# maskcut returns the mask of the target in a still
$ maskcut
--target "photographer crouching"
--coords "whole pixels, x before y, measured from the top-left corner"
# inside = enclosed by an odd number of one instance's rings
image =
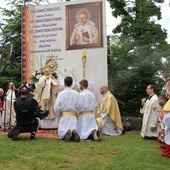
[[[27,86],[24,83],[19,89],[20,95],[21,96],[17,97],[14,103],[14,107],[16,114],[16,126],[12,129],[9,131],[8,136],[10,139],[11,137],[14,142],[14,140],[18,140],[18,137],[20,133],[30,132],[31,133],[30,137],[31,139],[35,139],[35,136],[38,125],[38,118],[42,119],[46,117],[49,113],[48,111],[43,111],[40,109],[39,109],[40,107],[37,102],[30,93],[31,89]]]

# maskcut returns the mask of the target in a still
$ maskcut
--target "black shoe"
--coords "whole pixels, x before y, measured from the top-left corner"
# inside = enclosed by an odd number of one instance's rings
[[[65,135],[64,140],[66,141],[64,142],[69,142],[71,137],[71,130],[69,129]]]
[[[151,140],[157,140],[157,137],[153,137],[152,135],[152,137],[144,136],[144,139]]]
[[[100,130],[97,131],[98,141],[102,141],[102,131]]]
[[[93,130],[92,133],[92,137],[94,141],[98,141],[99,140],[97,135],[97,131],[95,130]]]
[[[9,131],[7,136],[9,137],[7,138],[12,138],[14,134],[14,132],[15,131],[11,130]]]
[[[125,134],[125,130],[122,130],[122,134],[121,132],[122,135]]]
[[[35,132],[31,132],[30,140],[31,139],[35,139]]]
[[[14,141],[18,140],[18,137],[20,133],[20,130],[18,128],[17,131],[16,129],[12,138],[12,141]]]
[[[72,131],[72,140],[77,141],[75,142],[80,142],[80,138],[78,134],[75,129]]]

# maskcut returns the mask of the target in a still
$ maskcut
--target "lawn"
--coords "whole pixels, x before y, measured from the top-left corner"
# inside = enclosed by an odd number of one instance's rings
[[[26,136],[21,136],[19,141],[12,141],[5,135],[0,135],[0,170],[55,170],[59,169],[74,170],[143,170],[141,169],[150,170],[168,170],[170,167],[170,158],[163,157],[161,154],[161,149],[156,147],[159,145],[156,141],[146,140],[141,139],[139,131],[130,131],[123,135],[111,137],[112,136],[104,136],[103,141],[99,142],[90,142],[84,141],[79,143],[71,142],[67,143],[63,141],[57,139],[41,138],[39,137],[35,140],[31,140]]]

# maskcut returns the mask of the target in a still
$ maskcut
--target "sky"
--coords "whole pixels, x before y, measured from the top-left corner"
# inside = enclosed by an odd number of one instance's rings
[[[168,43],[170,43],[170,0],[165,0],[165,1],[162,5],[162,9],[161,7],[162,11],[162,20],[158,22],[161,24],[162,28],[166,29],[168,34],[168,38],[167,39]]]
[[[170,43],[170,0],[165,0],[165,2],[161,5],[162,7],[161,6],[162,14],[162,19],[158,22],[161,24],[162,28],[166,29],[168,34],[168,38],[167,39],[168,43]],[[111,10],[109,2],[106,1],[106,27],[107,35],[111,35],[112,33],[113,28],[115,28],[120,21],[120,19],[117,19],[112,16],[112,8]],[[0,0],[1,1],[0,6],[5,8],[6,4],[5,0]],[[56,2],[56,0],[48,0],[51,2]],[[0,15],[0,21],[2,18],[1,13]]]

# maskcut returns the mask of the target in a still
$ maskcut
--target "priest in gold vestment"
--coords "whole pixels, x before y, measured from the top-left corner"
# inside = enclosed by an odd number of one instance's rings
[[[122,120],[121,117],[118,104],[116,99],[111,93],[106,85],[102,85],[100,89],[100,93],[102,94],[102,99],[97,112],[98,118],[96,119],[99,129],[101,129],[103,134],[110,135],[110,136],[114,136],[121,135],[123,130]]]
[[[58,127],[58,120],[56,117],[56,113],[55,115],[54,110],[53,108],[55,100],[57,96],[58,87],[58,83],[57,79],[54,78],[51,73],[50,69],[46,68],[44,70],[44,75],[41,77],[40,78],[37,84],[37,93],[35,96],[35,98],[39,103],[42,107],[41,109],[44,110],[49,110],[49,115],[44,119],[40,121],[40,128],[49,129],[53,129]]]

